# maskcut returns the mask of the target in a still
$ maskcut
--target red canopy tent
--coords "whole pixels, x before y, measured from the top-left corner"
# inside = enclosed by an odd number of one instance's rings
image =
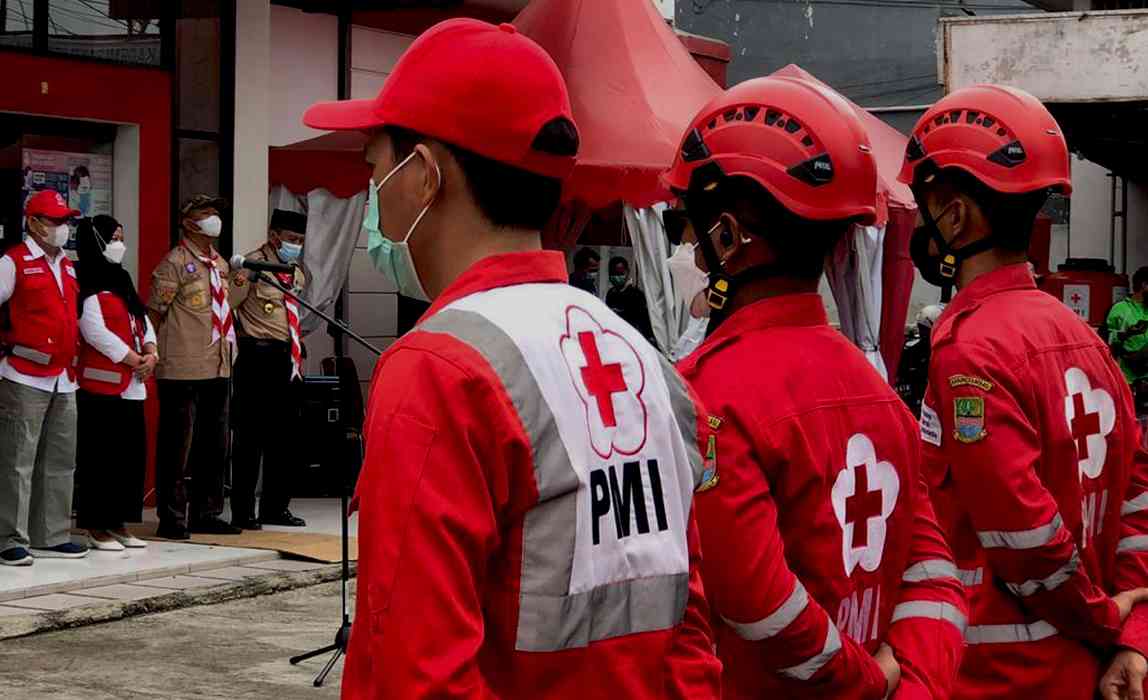
[[[882,286],[882,310],[879,336],[882,356],[891,381],[895,380],[904,340],[904,331],[915,272],[908,251],[908,243],[916,222],[916,204],[909,188],[897,180],[908,138],[871,113],[850,101],[851,105],[865,126],[878,167],[879,223],[887,221],[883,249]],[[791,64],[776,71],[773,75],[803,78],[831,88],[797,65]]]
[[[722,89],[705,72],[649,0],[532,0],[513,22],[520,31],[542,45],[554,59],[566,80],[582,142],[578,163],[565,191],[568,199],[579,200],[595,210],[621,200],[640,208],[667,198],[657,176],[670,165],[690,118]]]
[[[363,190],[370,176],[370,169],[362,156],[367,137],[359,132],[330,132],[323,135],[281,147],[269,149],[269,173],[271,185],[281,185],[291,192],[301,194],[322,188],[341,198],[349,198]]]

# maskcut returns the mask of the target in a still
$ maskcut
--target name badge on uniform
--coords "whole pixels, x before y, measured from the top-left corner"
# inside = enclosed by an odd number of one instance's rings
[[[37,267],[31,267],[27,268],[24,268],[24,274],[28,275],[39,274],[44,273],[43,268]]]

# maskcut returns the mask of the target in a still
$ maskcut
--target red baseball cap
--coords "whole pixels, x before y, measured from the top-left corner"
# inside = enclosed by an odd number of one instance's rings
[[[69,208],[65,200],[59,192],[52,190],[40,190],[30,197],[25,206],[25,213],[29,216],[42,216],[54,219],[63,219],[79,217],[82,212]]]
[[[308,127],[329,130],[369,130],[388,125],[404,128],[514,167],[548,177],[565,178],[573,168],[577,155],[550,154],[535,148],[535,141],[544,126],[558,119],[574,123],[567,87],[557,66],[543,48],[508,24],[494,25],[474,19],[464,18],[442,21],[419,36],[401,56],[376,98],[313,104],[302,117]]]

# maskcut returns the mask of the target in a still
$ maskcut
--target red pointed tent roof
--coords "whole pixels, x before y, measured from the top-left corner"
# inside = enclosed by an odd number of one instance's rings
[[[566,79],[582,141],[578,164],[566,188],[567,199],[580,199],[595,209],[620,200],[642,207],[666,197],[657,176],[670,165],[688,123],[699,109],[722,90],[696,62],[649,0],[532,0],[513,22],[521,32],[535,40],[551,54]]]
[[[868,134],[878,166],[878,177],[879,187],[889,204],[899,205],[906,208],[916,208],[915,201],[909,188],[897,180],[908,139],[901,133],[868,111],[845,98],[859,116]],[[795,64],[789,64],[771,75],[801,78],[815,82],[832,90],[833,88]]]

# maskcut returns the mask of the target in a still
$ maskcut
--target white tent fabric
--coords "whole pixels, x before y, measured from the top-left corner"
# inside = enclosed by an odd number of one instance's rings
[[[657,204],[649,208],[635,209],[626,203],[623,209],[624,219],[632,246],[637,279],[646,299],[652,328],[659,347],[667,352],[676,345],[679,339],[686,330],[689,319],[688,309],[676,301],[666,261],[670,253],[662,222],[661,214],[667,205]]]
[[[866,357],[884,379],[888,379],[885,364],[881,354],[879,344],[882,309],[882,274],[885,227],[855,226],[833,253],[827,266],[826,275],[838,307],[842,332],[863,351]]]
[[[280,185],[271,189],[270,200],[271,210],[276,208],[306,213],[308,218],[303,265],[311,279],[303,297],[325,313],[333,314],[335,304],[348,278],[352,255],[360,233],[366,200],[365,190],[348,199],[337,198],[325,189],[313,190],[302,197],[292,193]],[[324,326],[323,320],[304,309],[301,321],[303,333],[307,334]]]

